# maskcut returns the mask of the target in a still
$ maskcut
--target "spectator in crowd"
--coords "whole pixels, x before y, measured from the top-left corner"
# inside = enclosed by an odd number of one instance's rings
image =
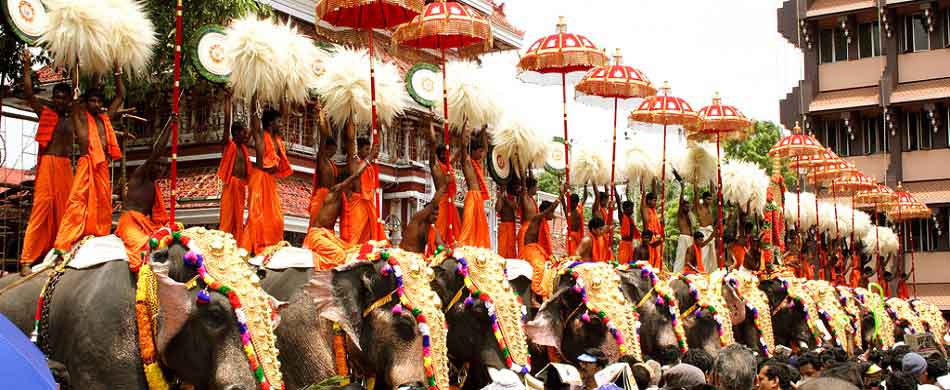
[[[718,390],[751,390],[753,386],[756,374],[755,369],[755,359],[751,351],[739,344],[732,344],[720,350],[714,364],[712,379]]]
[[[860,388],[849,382],[835,378],[815,378],[805,382],[797,387],[797,390],[860,390]]]
[[[760,366],[756,380],[758,390],[792,390],[792,381],[791,368],[787,365],[773,360],[769,360]]]
[[[637,384],[638,390],[645,390],[656,389],[658,388],[661,376],[661,367],[659,363],[649,359],[646,363],[639,363],[631,366],[633,375]]]
[[[680,363],[667,370],[662,374],[661,381],[662,388],[668,390],[673,390],[688,389],[697,385],[706,384],[706,378],[704,373],[698,368],[689,364],[684,363]]]
[[[808,352],[798,357],[797,361],[799,373],[803,382],[819,376],[822,366],[817,354],[810,352]]]
[[[584,382],[585,389],[595,389],[597,387],[594,375],[605,367],[607,363],[607,358],[601,350],[594,348],[588,348],[583,354],[578,357],[579,365],[579,371]]]
[[[714,361],[713,357],[709,353],[702,349],[696,348],[692,348],[685,353],[682,359],[682,363],[689,364],[698,368],[707,376],[707,383],[709,374],[712,370]]]
[[[885,385],[887,390],[917,390],[918,383],[915,377],[908,373],[901,371],[897,371],[890,374],[886,380]]]
[[[950,390],[950,372],[948,372],[948,365],[947,360],[943,358],[940,355],[936,354],[927,359],[928,366],[927,371],[928,376],[934,378],[935,384],[938,387],[943,390]]]

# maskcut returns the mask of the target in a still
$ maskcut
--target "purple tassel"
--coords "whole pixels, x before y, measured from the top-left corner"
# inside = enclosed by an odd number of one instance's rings
[[[209,292],[205,289],[203,289],[198,291],[196,299],[197,303],[202,304],[206,304],[210,302],[211,298]]]
[[[398,304],[394,306],[391,311],[393,315],[399,316],[400,315],[403,313],[403,308],[401,304]]]

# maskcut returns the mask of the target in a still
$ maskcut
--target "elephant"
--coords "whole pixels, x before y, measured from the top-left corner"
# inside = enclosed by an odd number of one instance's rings
[[[628,268],[622,268],[617,271],[621,279],[623,292],[627,299],[637,305],[637,311],[641,325],[639,336],[641,350],[644,355],[654,357],[674,355],[679,351],[678,340],[673,325],[670,310],[680,311],[682,307],[676,306],[674,302],[663,300],[659,304],[657,299],[657,292],[651,279],[656,275],[651,276],[653,270],[645,266],[636,266]]]
[[[719,336],[718,326],[720,325],[711,315],[704,315],[698,308],[700,303],[697,296],[684,277],[678,277],[669,282],[681,311],[681,319],[689,348],[700,348],[715,356],[723,346]],[[720,289],[722,297],[728,307],[731,318],[723,319],[725,323],[721,326],[731,326],[737,342],[748,343],[747,345],[756,348],[758,340],[752,317],[746,315],[746,306],[735,286],[727,282],[725,277],[709,279],[720,281]],[[740,333],[734,332],[737,327]],[[754,337],[749,333],[754,333],[756,337]],[[751,326],[752,330],[747,330]]]
[[[48,332],[49,358],[63,363],[67,367],[71,387],[81,389],[148,389],[138,344],[138,329],[135,316],[136,278],[125,261],[111,261],[84,269],[66,269],[53,291],[49,306]],[[155,344],[158,358],[167,373],[202,390],[252,390],[258,388],[241,343],[241,337],[228,297],[213,291],[207,304],[195,303],[200,289],[189,289],[171,270],[185,252],[180,244],[173,244],[172,248],[155,253],[151,260],[155,271],[159,301]],[[50,271],[46,270],[31,279],[11,288],[0,295],[0,311],[27,335],[32,331],[37,302]],[[10,275],[0,279],[0,289],[21,281],[20,275]]]
[[[802,349],[809,350],[817,347],[818,342],[812,334],[806,319],[806,314],[800,307],[789,305],[790,299],[789,294],[781,279],[767,279],[759,282],[759,289],[765,293],[769,300],[773,326],[775,344],[787,346],[795,350]]]

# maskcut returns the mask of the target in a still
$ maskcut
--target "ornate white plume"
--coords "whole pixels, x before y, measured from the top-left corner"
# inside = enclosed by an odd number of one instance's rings
[[[711,181],[714,182],[718,179],[716,170],[717,160],[715,145],[703,142],[704,143],[690,143],[687,147],[685,152],[679,160],[676,166],[679,173],[687,182],[703,185]]]
[[[785,201],[784,214],[789,226],[799,223],[802,230],[806,230],[815,225],[815,197],[813,193],[806,192],[798,193],[785,192]],[[799,196],[801,200],[801,207],[798,208]]]
[[[543,141],[543,137],[533,128],[527,126],[518,119],[508,118],[501,125],[490,129],[492,142],[497,152],[503,158],[512,160],[515,168],[519,175],[530,165],[534,168],[542,168],[547,158],[547,143]]]
[[[646,183],[652,182],[654,178],[658,177],[660,163],[654,158],[654,154],[650,152],[649,147],[640,141],[629,145],[624,152],[621,165],[623,174],[631,180],[641,179]]]
[[[232,73],[229,79],[234,98],[248,102],[256,95],[262,103],[279,104],[284,96],[283,78],[285,74],[286,54],[281,52],[286,50],[286,43],[275,43],[275,37],[285,36],[278,25],[267,19],[262,20],[252,14],[232,22],[228,30],[224,54],[232,60]]]
[[[106,74],[112,72],[111,29],[111,12],[97,0],[45,0],[49,21],[47,28],[39,38],[38,43],[45,46],[51,53],[55,62],[71,69],[81,63],[83,72],[94,74]]]
[[[154,46],[157,42],[155,28],[144,8],[144,4],[136,0],[108,0],[106,3],[111,24],[110,39],[110,54],[114,62],[120,66],[126,73],[141,75],[145,73],[152,58]]]
[[[477,64],[471,61],[453,61],[446,64],[447,72],[447,83],[446,88],[449,110],[449,123],[452,128],[457,130],[466,125],[471,128],[480,128],[486,125],[495,125],[500,118],[502,110],[497,94],[493,89],[494,82]],[[443,99],[436,99],[436,111],[440,116],[443,112]]]
[[[368,53],[364,50],[337,47],[334,54],[326,61],[323,75],[318,78],[315,89],[320,96],[330,120],[336,125],[342,125],[348,120],[353,120],[355,125],[360,126],[371,124],[372,97],[370,88],[369,61]],[[385,126],[389,126],[394,118],[403,112],[408,105],[408,96],[395,65],[377,60],[375,64],[376,84],[376,97],[378,120]]]
[[[762,214],[766,204],[766,195],[769,184],[769,177],[763,170],[753,163],[742,161],[727,161],[722,167],[723,189],[723,197],[726,202],[734,203],[744,211],[748,213],[747,206],[757,214]]]
[[[302,104],[310,99],[310,90],[315,87],[317,80],[317,74],[314,66],[321,55],[326,56],[315,45],[312,39],[302,34],[288,21],[286,24],[280,24],[277,31],[281,34],[273,38],[276,44],[285,46],[281,60],[285,61],[282,66],[284,73],[281,87],[284,92],[284,99],[293,104]]]
[[[589,145],[583,145],[575,149],[572,154],[570,164],[571,182],[579,185],[590,182],[596,185],[610,184],[610,171],[611,165],[609,159],[609,153],[604,153],[604,149],[593,147]]]
[[[896,254],[899,248],[899,241],[897,236],[891,228],[885,227],[872,226],[872,227],[861,239],[864,244],[864,250],[865,254],[874,255],[878,249],[882,256],[886,256]],[[879,248],[878,245],[878,239],[879,241]]]

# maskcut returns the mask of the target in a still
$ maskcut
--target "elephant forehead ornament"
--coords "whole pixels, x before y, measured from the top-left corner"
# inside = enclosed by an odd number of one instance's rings
[[[471,303],[473,295],[486,304],[492,325],[492,332],[501,349],[507,365],[513,372],[527,374],[531,370],[529,349],[525,332],[523,327],[527,310],[517,293],[512,289],[507,277],[505,260],[492,251],[480,248],[464,247],[453,250],[453,254],[459,262],[458,272],[463,276],[464,284],[470,295],[464,302]]]
[[[740,299],[744,301],[748,310],[752,314],[754,321],[754,325],[759,334],[759,346],[760,350],[765,356],[769,356],[773,349],[775,344],[770,311],[770,306],[767,295],[762,291],[758,287],[759,280],[757,276],[747,271],[733,271],[726,275],[726,282],[732,284],[740,295]]]
[[[862,332],[861,310],[855,297],[851,289],[845,286],[837,286],[836,290],[839,303],[849,318],[851,324],[855,330],[855,337],[853,337],[856,348],[863,348]]]
[[[849,339],[853,339],[856,335],[860,337],[860,334],[855,327],[851,325],[851,320],[837,298],[836,288],[826,281],[820,280],[810,280],[805,282],[805,291],[811,295],[815,303],[817,311],[820,317],[830,328],[831,334],[834,344],[843,348],[850,353],[850,346]]]
[[[261,389],[266,390],[283,388],[276,338],[274,334],[277,316],[271,297],[262,288],[256,271],[246,262],[230,234],[215,230],[209,230],[202,227],[196,227],[181,231],[171,232],[168,228],[164,228],[153,234],[149,241],[149,245],[152,250],[166,248],[176,242],[186,247],[188,251],[184,257],[185,264],[195,268],[201,281],[206,285],[206,289],[198,293],[199,303],[211,300],[207,289],[214,290],[227,296],[233,309],[249,364]]]
[[[947,330],[947,325],[938,307],[930,302],[917,299],[909,300],[911,307],[927,330],[931,333],[938,337],[945,334]]]
[[[793,308],[797,307],[803,311],[805,320],[810,332],[815,340],[819,345],[823,343],[823,338],[818,331],[827,332],[819,318],[816,304],[810,295],[806,292],[804,280],[796,278],[784,279],[780,278],[779,280],[782,284],[788,296],[788,307]]]
[[[896,342],[894,335],[894,323],[889,315],[885,313],[885,306],[883,298],[881,296],[874,294],[863,288],[855,288],[854,293],[859,304],[863,306],[867,312],[872,313],[875,324],[875,336],[883,349],[891,348]]]
[[[562,271],[571,275],[575,281],[573,291],[581,296],[582,304],[587,308],[581,316],[582,320],[589,321],[590,315],[588,311],[597,315],[608,329],[617,344],[620,355],[632,355],[638,359],[642,356],[639,340],[639,320],[633,304],[626,299],[621,290],[621,280],[612,266],[606,263],[586,263],[574,262],[565,267]]]
[[[693,314],[697,317],[710,316],[715,322],[721,346],[727,346],[735,342],[731,321],[732,315],[728,305],[722,294],[722,284],[725,273],[720,270],[712,274],[704,274],[684,275],[679,277],[690,288],[690,293],[696,302],[693,307],[686,309],[683,314],[684,319]]]
[[[896,322],[900,322],[906,324],[906,328],[911,335],[919,332],[923,332],[924,328],[920,320],[907,301],[896,297],[885,300],[885,306],[886,310],[892,319]]]
[[[627,264],[613,264],[616,270],[626,270],[630,269],[639,270],[640,278],[649,280],[651,287],[651,291],[644,295],[634,306],[635,311],[653,296],[655,303],[658,307],[662,306],[666,307],[670,316],[672,328],[677,339],[677,343],[682,353],[686,353],[688,346],[684,328],[682,323],[679,319],[680,313],[678,302],[674,296],[673,291],[670,285],[671,279],[665,279],[661,280],[657,275],[656,271],[645,261],[637,261],[639,262]]]

